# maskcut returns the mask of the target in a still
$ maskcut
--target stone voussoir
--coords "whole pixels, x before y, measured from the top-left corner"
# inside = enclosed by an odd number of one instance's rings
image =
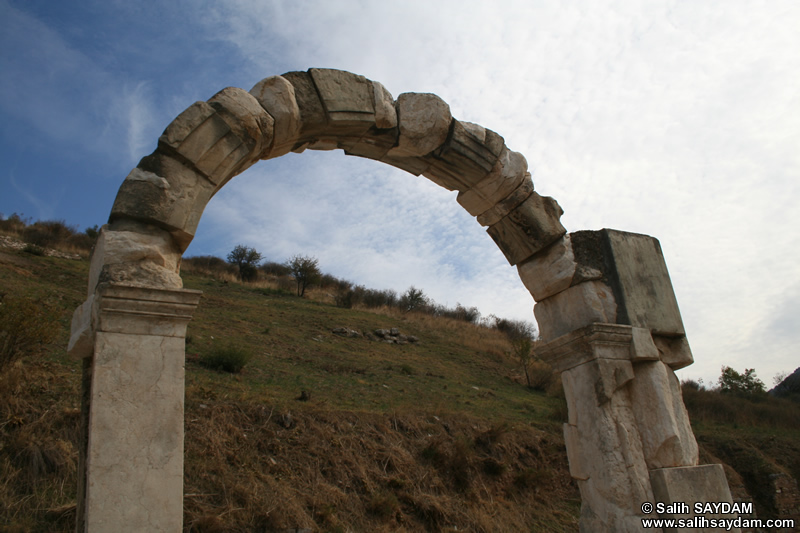
[[[450,132],[444,144],[425,158],[431,165],[423,175],[441,186],[450,190],[466,191],[487,176],[493,169],[504,146],[503,141],[499,145],[486,145],[487,130],[483,129],[481,138],[472,133],[477,129],[473,126],[468,129],[457,120],[452,120]]]
[[[526,173],[525,177],[519,186],[507,197],[499,202],[493,207],[477,217],[478,223],[483,226],[491,226],[498,222],[528,198],[534,191],[534,186],[530,174]]]
[[[329,127],[335,130],[342,128],[346,134],[358,137],[375,124],[374,93],[372,83],[365,77],[345,71],[330,69],[315,69],[309,71],[328,117]]]
[[[274,131],[272,145],[261,155],[261,159],[270,159],[284,155],[292,150],[301,140],[300,135],[302,124],[299,105],[296,99],[294,86],[285,78],[281,76],[271,76],[260,81],[249,91],[266,111],[274,120]]]
[[[216,190],[216,186],[200,173],[158,148],[153,154],[142,159],[137,167],[132,170],[121,185],[111,211],[110,222],[122,219],[130,219],[153,224],[169,231],[182,252],[186,249],[193,238],[203,210]]]
[[[527,171],[527,162],[522,154],[510,150],[503,145],[498,159],[490,173],[468,190],[460,192],[457,197],[458,203],[472,215],[477,216],[481,215],[512,194],[521,184],[525,178],[531,176]]]
[[[528,198],[493,226],[488,227],[487,231],[503,253],[512,266],[517,264],[543,249],[563,236],[566,232],[559,219],[563,211],[556,201],[549,197],[543,197],[533,191]]]
[[[450,131],[452,116],[448,104],[435,94],[425,93],[403,93],[397,99],[396,104],[399,132],[398,145],[388,152],[388,157],[417,157],[429,154],[444,144]]]
[[[328,126],[328,118],[314,82],[310,73],[302,71],[294,71],[281,75],[294,86],[295,97],[300,113],[301,126],[300,131],[300,136],[305,139],[312,139],[327,132]]]

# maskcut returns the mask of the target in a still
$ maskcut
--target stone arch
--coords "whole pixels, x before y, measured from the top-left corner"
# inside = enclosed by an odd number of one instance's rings
[[[406,93],[395,99],[381,84],[346,71],[315,69],[265,78],[249,91],[227,87],[206,101],[192,104],[165,128],[153,153],[143,158],[124,180],[92,254],[87,299],[74,313],[69,351],[84,360],[84,441],[82,445],[77,530],[180,531],[182,516],[184,335],[201,293],[183,289],[179,273],[181,256],[191,242],[206,204],[228,181],[258,161],[305,150],[343,149],[345,153],[380,161],[458,191],[457,200],[488,232],[538,303],[535,309],[542,334],[549,342],[542,352],[561,373],[568,397],[570,420],[564,427],[570,467],[582,493],[582,530],[641,531],[641,502],[653,501],[656,488],[671,497],[682,483],[653,472],[697,465],[697,449],[673,371],[693,361],[658,242],[650,237],[608,230],[568,234],[559,221],[562,211],[555,200],[536,194],[524,156],[507,148],[502,137],[489,129],[453,118],[448,105],[434,94]],[[717,493],[704,501],[722,501]]]

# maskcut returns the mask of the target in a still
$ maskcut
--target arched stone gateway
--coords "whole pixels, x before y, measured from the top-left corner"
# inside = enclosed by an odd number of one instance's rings
[[[500,135],[481,126],[453,119],[447,104],[434,94],[405,93],[395,100],[381,84],[352,73],[324,68],[265,78],[249,92],[226,87],[206,102],[193,103],[166,128],[154,153],[143,158],[124,180],[92,255],[87,300],[74,313],[69,351],[84,361],[84,438],[79,479],[78,531],[181,531],[182,524],[184,357],[184,333],[201,293],[183,289],[179,271],[181,256],[190,243],[207,202],[229,180],[259,160],[278,157],[291,151],[344,149],[345,153],[377,160],[427,178],[458,194],[457,201],[487,229],[536,301],[535,314],[547,344],[540,353],[560,371],[570,409],[564,432],[572,476],[577,480],[582,496],[581,531],[642,531],[643,502],[731,501],[721,465],[698,466],[697,447],[673,370],[691,364],[692,357],[658,241],[652,237],[609,230],[567,233],[559,221],[562,211],[556,201],[535,193],[524,156],[508,149]]]

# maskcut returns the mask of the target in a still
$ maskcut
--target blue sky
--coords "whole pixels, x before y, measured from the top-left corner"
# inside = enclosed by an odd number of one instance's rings
[[[447,101],[455,118],[480,124],[503,135],[509,148],[526,155],[537,192],[556,198],[565,211],[562,221],[569,231],[607,227],[652,235],[661,241],[696,361],[679,376],[714,381],[724,363],[740,370],[753,367],[770,387],[773,374],[797,368],[800,339],[800,45],[800,4],[794,1],[551,1],[521,2],[191,1],[161,2],[0,0],[0,213],[65,220],[82,228],[105,222],[120,183],[140,158],[152,151],[163,128],[185,108],[229,85],[249,89],[263,77],[315,67],[343,68],[380,82],[396,97],[403,92],[434,92]],[[413,283],[441,303],[478,306],[483,313],[532,320],[533,301],[484,230],[455,201],[455,195],[420,177],[336,151],[292,154],[256,165],[227,185],[210,203],[187,255],[224,255],[238,242],[258,248],[268,260],[283,261],[295,253],[316,255],[325,271],[372,287],[404,290]]]

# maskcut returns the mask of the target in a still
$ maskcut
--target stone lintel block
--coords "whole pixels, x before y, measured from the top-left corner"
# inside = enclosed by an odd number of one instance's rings
[[[98,332],[122,333],[129,335],[154,335],[164,337],[185,337],[186,327],[200,299],[202,291],[183,289],[157,289],[102,283],[97,290],[95,313],[95,327]]]
[[[436,95],[428,93],[404,93],[399,96],[396,102],[399,132],[398,144],[387,154],[392,157],[417,157],[426,155],[438,148],[447,140],[452,120],[449,105]]]
[[[68,354],[74,359],[81,359],[91,357],[93,353],[94,341],[94,329],[92,320],[94,304],[94,295],[90,295],[80,306],[75,309],[71,323],[71,332],[67,350]]]
[[[517,264],[543,249],[563,236],[566,232],[559,219],[563,211],[556,201],[549,197],[543,197],[533,192],[526,200],[493,226],[489,227],[487,231],[503,253],[512,266]]]
[[[425,157],[431,164],[430,168],[426,171],[425,176],[441,186],[451,190],[467,191],[491,172],[498,160],[499,152],[492,152],[492,147],[485,145],[486,135],[486,129],[483,130],[483,140],[479,139],[459,121],[453,119],[449,134],[445,143],[431,154]]]
[[[373,98],[375,113],[375,127],[379,129],[395,129],[398,125],[397,113],[394,100],[390,92],[379,82],[372,81],[373,91]]]
[[[493,207],[477,217],[478,223],[483,226],[490,226],[495,224],[526,200],[534,191],[533,183],[529,174],[527,173],[519,186],[507,197],[499,202]]]
[[[602,272],[602,278],[612,289],[618,305],[617,322],[650,329],[654,335],[677,337],[686,335],[659,241],[650,236],[607,229],[597,231],[581,231],[570,234],[575,259],[579,266]]]
[[[570,235],[565,235],[541,251],[517,265],[518,273],[522,282],[534,298],[538,302],[567,289],[572,285],[572,281],[577,267],[572,248]]]
[[[296,99],[294,86],[285,78],[281,76],[274,76],[264,79],[257,83],[250,91],[260,104],[274,120],[274,130],[272,146],[261,155],[262,159],[275,158],[290,152],[299,141],[302,124],[299,105]]]
[[[459,193],[457,197],[458,203],[472,215],[477,216],[481,215],[512,194],[521,184],[525,178],[531,176],[527,171],[527,162],[523,155],[509,150],[503,145],[495,166],[489,174],[470,189]],[[490,130],[486,130],[488,135]]]
[[[419,176],[428,169],[429,163],[423,159],[418,157],[411,157],[395,156],[391,155],[392,151],[390,150],[380,161],[405,171],[414,175]]]
[[[588,325],[595,323],[615,323],[617,313],[615,299],[609,286],[599,281],[591,281],[570,287],[566,290],[538,302],[534,307],[534,312],[539,328],[541,338],[546,341],[552,340]]]
[[[720,502],[733,503],[732,496],[722,465],[718,464],[656,469],[650,471],[650,476],[655,502],[660,502],[676,511],[681,511],[680,506],[672,505],[684,503],[688,506],[689,513],[678,512],[661,514],[661,518],[690,519],[695,516],[694,511],[694,503]],[[706,519],[719,518],[735,519],[740,515],[734,514],[703,514]],[[677,533],[683,529],[664,528],[665,533]],[[719,531],[719,529],[702,528],[694,531]],[[729,530],[739,532],[740,528],[733,528]]]
[[[686,336],[670,337],[657,335],[653,335],[653,339],[658,350],[660,359],[671,368],[675,370],[691,365],[693,362],[693,356]]]
[[[329,129],[337,129],[337,126],[348,126],[357,128],[362,132],[375,125],[374,92],[371,82],[363,76],[340,70],[314,68],[309,71],[319,94],[324,108],[328,115]]]
[[[282,77],[291,83],[294,88],[296,101],[300,112],[301,127],[299,135],[303,138],[311,138],[326,132],[328,128],[328,118],[311,74],[307,72],[296,71],[283,74]]]
[[[630,388],[632,406],[641,437],[644,454],[648,469],[696,465],[698,460],[698,448],[682,398],[681,386],[678,379],[670,368],[659,360],[636,363],[634,367],[635,379]]]
[[[142,159],[137,167],[131,171],[121,185],[114,203],[109,220],[113,222],[125,218],[156,225],[169,231],[182,251],[186,249],[193,238],[204,208],[217,189],[216,185],[207,179],[204,175],[173,157],[162,152],[160,147],[156,152]]]

